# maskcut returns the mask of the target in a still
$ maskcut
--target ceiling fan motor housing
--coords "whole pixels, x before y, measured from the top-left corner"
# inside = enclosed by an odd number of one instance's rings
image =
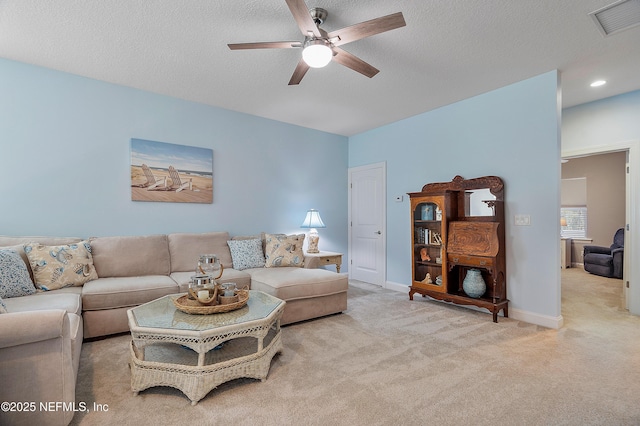
[[[309,10],[309,12],[316,25],[320,25],[323,24],[327,17],[328,13],[325,9],[321,8],[313,8]]]

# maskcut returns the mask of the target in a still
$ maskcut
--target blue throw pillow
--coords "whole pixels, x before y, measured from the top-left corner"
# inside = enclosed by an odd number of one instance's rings
[[[227,241],[229,246],[232,258],[233,268],[237,270],[242,270],[252,268],[259,268],[265,266],[265,258],[262,249],[262,243],[260,239],[248,239],[246,240],[233,240]]]
[[[0,252],[0,298],[8,298],[28,295],[36,293],[35,287],[29,275],[26,265],[18,253],[18,252],[12,249],[2,249]]]

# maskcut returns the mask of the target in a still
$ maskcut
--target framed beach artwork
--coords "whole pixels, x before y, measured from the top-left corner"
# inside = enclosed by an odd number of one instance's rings
[[[200,203],[213,203],[213,150],[210,149],[132,138],[130,147],[131,157],[130,173],[131,177],[131,200],[136,201]]]

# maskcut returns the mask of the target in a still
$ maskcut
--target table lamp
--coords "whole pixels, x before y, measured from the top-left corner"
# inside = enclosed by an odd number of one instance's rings
[[[319,253],[318,245],[319,239],[318,232],[316,228],[324,228],[326,227],[322,220],[318,211],[314,209],[310,209],[307,213],[302,225],[299,227],[304,228],[309,228],[310,230],[308,236],[309,240],[307,252],[310,253]]]

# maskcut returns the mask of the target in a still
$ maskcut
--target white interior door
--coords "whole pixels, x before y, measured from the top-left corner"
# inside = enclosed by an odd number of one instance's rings
[[[350,222],[349,243],[349,257],[351,261],[349,268],[349,274],[352,279],[383,286],[386,279],[386,194],[386,163],[378,163],[372,165],[357,167],[349,169],[349,218]]]

